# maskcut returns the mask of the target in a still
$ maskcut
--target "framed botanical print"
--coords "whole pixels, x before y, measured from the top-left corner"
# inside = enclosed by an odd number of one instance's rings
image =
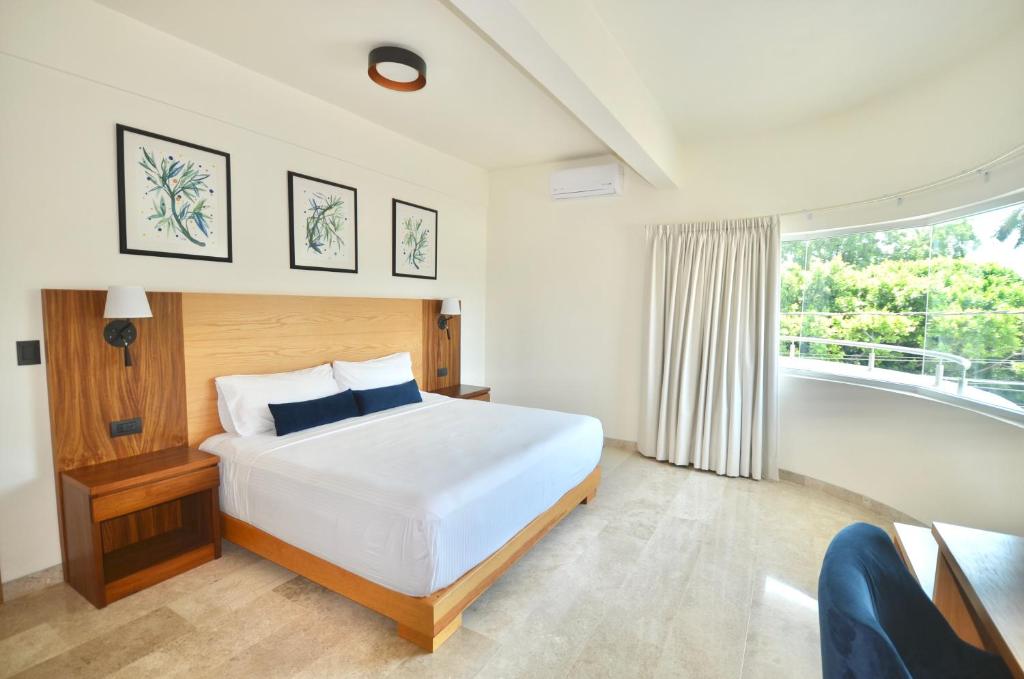
[[[399,200],[394,198],[392,202],[393,212],[393,276],[436,279],[437,271],[438,214],[436,210]]]
[[[288,172],[290,268],[351,273],[358,273],[357,189],[351,187],[293,172]]]
[[[232,262],[230,186],[230,157],[227,153],[162,135],[118,124],[116,128],[120,242],[120,253],[130,254]]]

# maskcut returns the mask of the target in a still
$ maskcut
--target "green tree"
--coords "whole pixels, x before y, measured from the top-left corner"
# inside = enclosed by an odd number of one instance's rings
[[[1017,233],[1017,238],[1013,248],[1021,247],[1024,243],[1024,208],[1020,208],[1010,214],[996,232],[996,237],[999,241],[1004,242],[1010,238],[1012,234]]]
[[[1024,381],[1024,278],[1013,270],[995,263],[977,263],[964,258],[981,243],[970,224],[962,221],[930,228],[862,234],[784,244],[781,298],[782,334],[933,349],[971,358],[974,363],[970,376],[977,378]],[[802,356],[826,359],[867,362],[867,352],[857,348],[805,343],[799,350]],[[915,373],[934,370],[930,363],[906,354],[876,352],[876,366]],[[999,392],[1024,405],[1024,392]],[[1003,312],[995,315],[975,312]]]
[[[782,244],[783,263],[794,263],[806,266],[818,261],[829,261],[838,257],[844,262],[855,267],[863,267],[889,260],[913,260],[926,259],[930,256],[964,257],[980,245],[980,240],[969,222],[964,220],[936,226],[850,234],[841,236],[803,241],[787,241]]]

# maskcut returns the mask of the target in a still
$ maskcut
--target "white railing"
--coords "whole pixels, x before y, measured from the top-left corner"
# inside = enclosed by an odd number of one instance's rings
[[[809,343],[833,345],[864,349],[869,350],[867,370],[871,371],[875,368],[876,351],[888,351],[919,356],[936,360],[935,379],[935,386],[941,386],[944,378],[944,364],[949,362],[960,366],[962,372],[958,385],[958,395],[963,393],[968,384],[968,372],[972,364],[969,359],[949,353],[911,347],[824,338],[805,337],[782,335],[779,340],[790,343],[789,355],[792,359],[797,357],[796,344],[805,342]]]

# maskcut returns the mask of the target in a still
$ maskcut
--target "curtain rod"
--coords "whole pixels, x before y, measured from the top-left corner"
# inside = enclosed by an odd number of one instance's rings
[[[1013,148],[986,162],[973,168],[964,170],[954,175],[902,191],[887,194],[873,198],[839,204],[828,205],[815,208],[808,208],[781,213],[779,213],[779,217],[802,215],[812,215],[816,213],[828,212],[841,209],[885,202],[895,199],[901,202],[904,197],[923,192],[948,184],[973,175],[980,175],[988,182],[988,173],[990,169],[1024,152],[1024,144],[1019,144]]]

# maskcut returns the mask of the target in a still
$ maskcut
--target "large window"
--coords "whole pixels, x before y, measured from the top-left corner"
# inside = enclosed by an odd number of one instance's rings
[[[783,365],[791,369],[858,380],[879,381],[985,406],[986,412],[1007,412],[1017,421],[1024,412],[1024,206],[1018,204],[947,222],[917,227],[853,233],[839,236],[783,241],[781,324]]]

